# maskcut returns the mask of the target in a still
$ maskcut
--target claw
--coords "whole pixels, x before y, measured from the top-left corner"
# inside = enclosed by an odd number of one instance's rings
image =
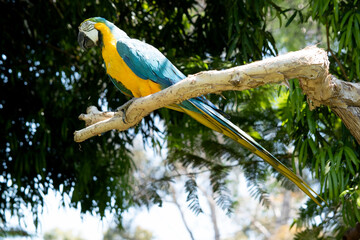
[[[135,97],[131,99],[124,104],[117,108],[116,109],[115,111],[118,112],[122,112],[123,114],[122,113],[123,122],[126,123],[127,123],[126,118],[126,112],[129,107],[137,98],[136,99]]]

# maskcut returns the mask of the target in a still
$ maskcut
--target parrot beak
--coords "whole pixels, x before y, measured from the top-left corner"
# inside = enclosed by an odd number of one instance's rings
[[[89,37],[87,37],[85,33],[81,31],[79,31],[78,38],[78,42],[81,48],[81,49],[86,50],[96,45]]]

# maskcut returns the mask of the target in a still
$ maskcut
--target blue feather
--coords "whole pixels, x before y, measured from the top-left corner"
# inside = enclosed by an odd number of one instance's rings
[[[166,88],[181,80],[185,78],[185,75],[178,70],[162,53],[152,46],[138,40],[134,39],[120,39],[117,43],[116,47],[119,54],[132,71],[139,77],[146,80],[147,79],[151,80],[161,85],[162,89]]]
[[[119,54],[131,70],[139,77],[145,80],[149,79],[154,82],[160,84],[162,89],[166,88],[187,77],[175,67],[159,50],[150,45],[140,41],[136,39],[120,39],[117,43],[117,50]],[[200,113],[201,112],[188,101],[185,101],[179,104],[186,109]],[[215,110],[221,113],[223,112],[215,107],[216,106],[209,101],[204,97],[195,98],[206,103]]]

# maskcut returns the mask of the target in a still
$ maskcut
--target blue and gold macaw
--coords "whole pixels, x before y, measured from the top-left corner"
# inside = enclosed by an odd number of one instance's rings
[[[78,41],[81,48],[86,49],[96,46],[100,47],[102,51],[102,55],[107,72],[111,80],[120,91],[126,95],[133,97],[143,97],[157,92],[168,87],[187,77],[175,67],[162,53],[152,46],[136,39],[130,38],[127,34],[112,23],[101,17],[95,17],[84,20],[79,27]],[[228,120],[226,116],[209,101],[202,97],[198,97],[184,101],[179,104],[174,104],[167,107],[187,114],[206,126],[231,138],[260,157],[295,184],[314,201],[319,205],[321,205],[312,193],[322,199],[314,190],[270,153],[256,142],[248,135]]]

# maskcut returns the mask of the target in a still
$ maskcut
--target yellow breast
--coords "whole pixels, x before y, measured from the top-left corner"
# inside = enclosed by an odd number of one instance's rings
[[[106,67],[107,72],[111,77],[117,81],[121,82],[126,88],[130,90],[135,97],[141,97],[146,96],[161,90],[160,85],[150,80],[145,80],[137,76],[127,65],[118,53],[116,47],[116,40],[111,33],[109,28],[105,24],[101,23],[96,23],[95,28],[99,30],[102,34],[103,38],[103,43],[102,54]]]

